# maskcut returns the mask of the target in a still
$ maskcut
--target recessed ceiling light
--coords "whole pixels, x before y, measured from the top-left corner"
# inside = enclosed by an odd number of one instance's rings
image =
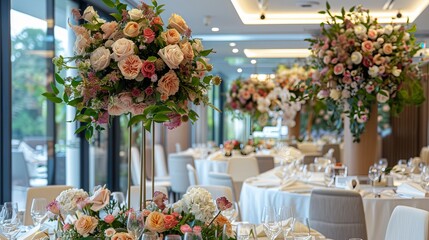
[[[233,49],[232,50],[233,53],[238,53],[239,51],[239,49],[237,48],[235,48]]]
[[[252,63],[250,64],[256,64],[258,62],[254,59],[253,58],[250,62]]]
[[[242,68],[237,68],[237,72],[240,73],[242,73],[243,69],[242,71]]]
[[[311,53],[312,52],[308,49],[244,49],[244,54],[249,58],[304,58],[308,57]]]
[[[213,27],[211,30],[211,31],[215,32],[219,32],[217,31],[221,30],[217,27]]]
[[[230,47],[235,47],[236,45],[236,43],[232,42],[230,43],[229,44]]]

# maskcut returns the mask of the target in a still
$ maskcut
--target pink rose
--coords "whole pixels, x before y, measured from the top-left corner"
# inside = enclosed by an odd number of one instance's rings
[[[193,232],[197,234],[200,234],[202,230],[201,226],[194,226],[193,228]]]
[[[327,55],[327,57],[326,55],[323,59],[323,63],[325,64],[329,64],[331,61],[331,57]]]
[[[68,231],[70,229],[71,225],[67,223],[63,225],[63,231]]]
[[[141,71],[144,77],[149,78],[151,78],[154,74],[156,69],[155,68],[155,64],[152,62],[145,60],[142,65]]]
[[[164,193],[159,191],[156,191],[154,192],[153,201],[160,210],[162,210],[166,207],[165,202],[168,198],[167,197]]]
[[[115,218],[113,215],[109,214],[104,217],[104,221],[108,224],[110,224],[114,222]]]
[[[175,227],[179,222],[174,215],[165,215],[164,218],[164,224],[166,225],[164,225],[166,229],[169,229]]]
[[[366,67],[368,68],[372,66],[373,64],[373,59],[372,61],[373,57],[371,56],[367,56],[363,58],[362,64]]]
[[[105,207],[110,201],[110,190],[104,187],[100,187],[97,191],[94,192],[93,196],[90,197],[90,203],[92,203],[91,210],[98,212],[99,211]]]
[[[383,52],[388,55],[392,54],[393,50],[392,44],[388,43],[387,43],[383,45]]]
[[[55,200],[51,202],[50,202],[47,207],[46,206],[47,211],[51,212],[52,214],[59,215],[60,213],[60,207],[59,203]]]
[[[100,27],[103,32],[103,37],[104,39],[108,39],[117,29],[118,23],[115,21],[110,21],[112,22],[107,22],[102,24],[101,27]]]
[[[118,96],[119,101],[118,102],[118,103],[121,107],[122,108],[127,112],[131,109],[131,107],[133,104],[133,100],[131,94],[132,93],[126,92],[122,93],[121,92]]]
[[[183,234],[187,232],[192,232],[192,228],[187,224],[185,224],[181,226],[180,229],[180,230]]]
[[[181,115],[179,114],[174,113],[170,113],[169,115],[168,113],[169,120],[170,118],[169,122],[164,122],[163,125],[167,127],[170,130],[174,129],[180,126],[181,124]]]
[[[139,103],[137,104],[133,104],[131,107],[130,111],[132,114],[133,115],[139,115],[144,113],[142,112],[146,109],[147,105],[143,103]]]
[[[334,69],[334,73],[335,75],[339,75],[343,73],[344,71],[344,67],[342,63],[338,63],[340,64],[335,65]]]
[[[158,84],[157,91],[161,93],[161,96],[167,97],[167,98],[172,95],[176,94],[179,89],[179,80],[176,74],[173,70],[171,70],[165,74],[158,82]]]
[[[374,85],[367,85],[366,87],[366,91],[369,93],[371,93],[374,89],[375,88]]]
[[[219,211],[223,211],[232,207],[232,203],[225,197],[220,197],[216,199],[216,204]]]
[[[118,97],[113,97],[111,101],[109,101],[108,107],[107,111],[108,110],[109,115],[115,116],[119,116],[125,113],[125,109],[120,105],[120,101]]]
[[[149,43],[153,42],[153,41],[155,38],[155,33],[152,29],[148,28],[145,28],[143,31],[143,35],[145,39],[145,43],[146,43],[150,44]]]
[[[332,64],[337,64],[338,62],[338,58],[333,58],[331,61]]]
[[[370,29],[368,32],[368,36],[370,39],[374,40],[377,38],[377,34],[378,35],[376,30],[374,29]]]
[[[367,52],[370,53],[374,51],[374,49],[373,42],[368,40],[363,42],[362,41],[361,47],[363,52]]]
[[[121,72],[125,79],[130,79],[128,80],[134,79],[137,77],[141,69],[142,65],[142,63],[140,59],[137,55],[130,55],[124,59],[120,61],[119,60],[118,66]]]
[[[231,108],[233,109],[237,109],[238,107],[238,103],[234,101],[230,103]]]
[[[140,89],[136,88],[133,88],[131,91],[131,95],[134,97],[139,97],[141,93]]]
[[[97,121],[98,124],[105,124],[109,122],[109,116],[108,112],[100,112]]]
[[[368,118],[369,117],[365,114],[363,114],[359,116],[355,115],[357,116],[357,119],[356,119],[358,123],[363,123],[367,122]]]
[[[144,90],[145,94],[148,96],[152,95],[154,91],[152,87],[149,86],[149,87]]]

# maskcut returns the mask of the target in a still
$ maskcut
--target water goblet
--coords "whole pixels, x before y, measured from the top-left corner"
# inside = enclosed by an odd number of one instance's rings
[[[375,180],[376,182],[379,178],[381,174],[381,171],[379,167],[375,164],[369,167],[368,176],[372,183],[372,190],[375,196],[376,198],[377,196],[377,194],[375,192]]]
[[[2,220],[0,223],[1,229],[4,235],[9,239],[14,239],[14,238],[20,231],[21,222],[17,216],[18,214],[18,210],[17,203],[11,202],[7,202],[3,205],[1,216],[2,214]]]
[[[384,172],[388,166],[388,162],[387,159],[383,158],[379,160],[378,165],[380,169]]]
[[[235,222],[238,216],[239,212],[238,207],[238,203],[236,202],[232,202],[232,206],[230,208],[223,211],[222,210],[222,215],[226,217],[231,223]]]
[[[35,198],[32,200],[31,211],[31,216],[33,221],[33,225],[35,226],[40,225],[43,219],[46,215],[47,211],[46,207],[47,205],[47,200],[44,198]]]
[[[134,239],[139,239],[142,234],[143,234],[144,228],[144,216],[142,211],[130,211],[128,216],[127,223],[127,228],[128,232],[132,234],[134,237]]]
[[[154,232],[147,232],[143,233],[143,234],[141,238],[143,240],[157,240],[158,236],[158,234]],[[171,240],[171,237],[170,238]]]
[[[279,220],[281,223],[281,227],[283,231],[283,238],[286,239],[288,239],[287,238],[294,228],[295,222],[295,218],[293,210],[293,208],[292,208],[284,206],[279,209]]]
[[[257,235],[255,225],[253,224],[246,223],[242,223],[237,226],[237,233],[236,231],[237,240],[255,240],[257,239]]]
[[[274,240],[280,233],[282,229],[281,226],[278,215],[273,207],[267,206],[265,206],[263,210],[262,219],[263,228],[266,235],[270,240]]]
[[[181,240],[181,236],[179,235],[170,234],[170,235],[165,236],[165,240]]]
[[[335,178],[335,169],[334,165],[330,164],[325,168],[324,177],[324,182],[326,186],[330,187],[334,184]]]
[[[186,232],[184,236],[183,240],[202,240],[202,237],[200,233],[190,232]]]

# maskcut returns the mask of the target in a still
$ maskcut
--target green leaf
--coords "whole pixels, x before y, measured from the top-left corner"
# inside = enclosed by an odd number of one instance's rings
[[[331,9],[331,7],[328,1],[326,3],[326,9],[329,10]]]
[[[132,126],[139,122],[147,120],[146,119],[146,115],[142,114],[143,115],[136,115],[131,118],[128,123],[128,127]]]
[[[198,86],[199,84],[199,79],[196,77],[192,77],[192,85],[194,86]]]
[[[416,32],[417,28],[415,24],[411,27],[411,28],[407,30],[408,33],[412,33]]]
[[[326,11],[320,11],[317,13],[322,14],[326,14]]]
[[[64,102],[68,103],[69,99],[69,97],[65,91],[63,94],[63,98]]]
[[[158,123],[168,122],[171,119],[165,114],[157,114],[153,117],[153,121],[154,121]]]
[[[82,102],[83,100],[83,98],[76,98],[68,102],[68,105],[72,106],[76,106],[77,104]]]
[[[44,96],[48,98],[49,97],[56,97],[56,95],[54,93],[50,92],[46,92],[42,94]]]
[[[57,83],[64,85],[65,83],[62,77],[57,73],[55,73],[55,79]]]
[[[84,125],[80,127],[75,131],[75,134],[78,134],[84,130],[88,127],[88,125]]]
[[[85,133],[85,137],[87,141],[89,141],[93,135],[93,126],[89,126],[91,127],[88,127]]]
[[[122,19],[122,15],[118,13],[111,13],[110,15],[116,19],[116,21],[121,21]]]
[[[61,98],[55,97],[48,97],[46,98],[52,102],[57,103],[62,103],[63,102]]]
[[[148,119],[148,120],[144,122],[144,128],[148,131],[150,132],[151,131],[152,121],[153,120]]]
[[[113,1],[109,0],[103,0],[104,4],[111,8],[115,8],[115,3]]]
[[[205,76],[203,80],[204,83],[209,84],[212,78],[212,76]]]
[[[58,95],[59,94],[59,90],[58,89],[52,81],[50,84],[52,90],[55,95]]]
[[[154,62],[157,60],[157,57],[153,56],[149,56],[151,57],[148,57],[147,61]]]
[[[354,12],[355,8],[355,6],[354,6],[350,8],[349,11],[350,12]]]
[[[214,49],[207,49],[209,50],[204,50],[200,52],[200,55],[206,57],[204,56],[208,56],[213,50]]]
[[[341,9],[342,16],[344,17],[345,15],[345,10],[343,6]]]
[[[100,23],[96,24],[84,23],[86,24],[82,24],[82,26],[89,30],[93,31],[97,31],[99,30],[101,25],[103,24]]]

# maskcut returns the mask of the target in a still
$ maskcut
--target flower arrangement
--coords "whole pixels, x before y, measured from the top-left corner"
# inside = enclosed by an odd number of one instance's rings
[[[143,120],[146,129],[150,130],[152,122],[164,123],[168,128],[172,129],[189,120],[194,121],[198,120],[198,114],[189,108],[189,102],[198,105],[202,103],[217,109],[209,101],[207,94],[212,85],[219,85],[221,80],[218,76],[206,75],[213,67],[208,62],[207,56],[211,53],[211,49],[205,51],[200,40],[191,38],[191,30],[181,16],[174,14],[170,17],[167,24],[161,19],[160,14],[164,5],[158,5],[156,1],[152,1],[152,7],[144,3],[137,8],[128,9],[126,4],[111,0],[102,0],[106,5],[118,11],[111,14],[116,20],[109,22],[101,18],[91,5],[81,15],[78,10],[73,11],[75,18],[84,22],[80,25],[70,25],[76,35],[75,50],[75,56],[68,58],[62,56],[56,57],[53,61],[57,69],[55,76],[56,82],[64,88],[63,92],[59,91],[55,84],[51,84],[52,91],[42,94],[55,103],[63,102],[78,109],[73,120],[87,123],[76,131],[77,133],[85,130],[87,139],[91,137],[94,130],[102,130],[101,125],[108,123],[111,116],[129,114],[133,116],[129,122],[129,126]],[[77,75],[63,78],[59,73],[64,69],[77,69]],[[74,62],[75,66],[70,65]]]
[[[307,86],[308,79],[312,78],[314,73],[317,72],[312,68],[307,65],[302,66],[297,64],[295,64],[291,67],[281,64],[279,64],[276,70],[276,76],[275,81],[277,86],[283,89],[287,89],[290,92],[294,94],[294,97],[301,100],[305,98]]]
[[[227,99],[226,108],[233,111],[234,116],[241,118],[245,114],[250,115],[252,119],[257,123],[262,126],[266,124],[268,119],[268,112],[270,108],[275,106],[275,103],[268,98],[267,97],[274,87],[274,83],[270,80],[264,81],[258,81],[257,79],[253,79],[243,80],[239,79],[232,82]]]
[[[61,232],[61,239],[82,239],[86,238],[103,239],[132,239],[132,236],[125,232],[128,211],[124,207],[117,204],[114,200],[110,200],[110,191],[104,187],[98,187],[91,196],[82,189],[71,189],[63,191],[56,199],[47,206],[50,219],[58,221],[58,231]],[[128,237],[126,238],[119,238],[121,237]]]
[[[228,140],[223,143],[223,146],[226,151],[239,150],[241,149],[241,145],[240,141],[236,140]]]
[[[322,30],[320,38],[310,39],[312,52],[315,65],[321,69],[320,74],[315,74],[310,91],[312,95],[327,100],[328,104],[337,104],[350,120],[350,129],[355,141],[359,141],[359,136],[363,133],[366,123],[370,117],[370,110],[377,102],[389,104],[393,114],[399,113],[405,104],[419,104],[424,101],[421,85],[418,78],[418,68],[412,64],[412,58],[419,48],[415,43],[415,26],[408,28],[399,24],[393,23],[384,26],[378,23],[376,18],[371,17],[369,11],[360,6],[351,8],[348,13],[343,8],[340,15],[336,15],[331,12],[329,3],[327,3],[327,10],[318,13],[326,14],[328,19],[326,23],[321,23]]]

